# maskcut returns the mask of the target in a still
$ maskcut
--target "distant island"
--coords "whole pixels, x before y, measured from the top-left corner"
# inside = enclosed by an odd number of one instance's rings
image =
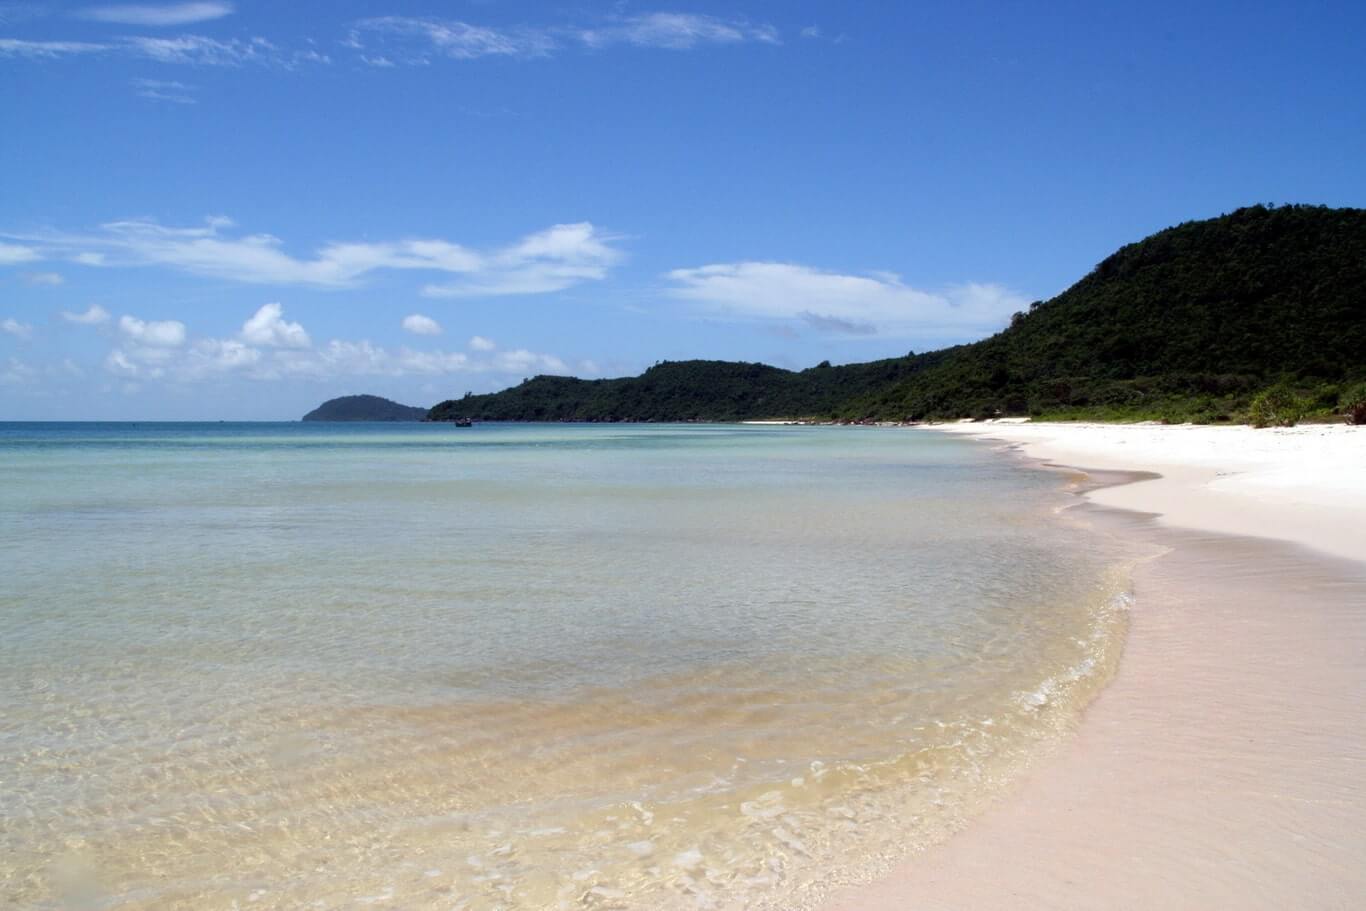
[[[1043,419],[1159,420],[1173,422],[1291,423],[1303,416],[1366,413],[1366,210],[1293,205],[1247,207],[1213,219],[1187,222],[1122,248],[1057,297],[1016,313],[1007,329],[980,342],[868,363],[831,366],[828,362],[797,372],[760,364],[700,360],[659,363],[638,377],[596,380],[541,375],[501,392],[443,401],[430,411],[430,420],[527,421],[727,421],[792,418],[832,421],[906,421],[1027,415]]]
[[[307,422],[357,422],[366,421],[389,422],[421,421],[427,419],[428,409],[404,405],[378,396],[362,394],[335,398],[325,402],[301,418]]]

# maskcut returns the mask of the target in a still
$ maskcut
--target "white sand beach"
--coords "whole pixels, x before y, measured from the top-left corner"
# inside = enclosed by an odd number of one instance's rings
[[[1009,796],[949,841],[907,860],[883,881],[837,893],[827,906],[834,911],[893,909],[1344,909],[1361,907],[1366,885],[1366,723],[1366,428],[1316,425],[1285,428],[1000,423],[942,427],[1014,444],[1030,457],[1072,467],[1157,472],[1161,477],[1092,491],[1074,514],[1104,530],[1153,541],[1167,551],[1136,570],[1130,633],[1118,676],[1088,709],[1074,738],[1035,765]]]
[[[1095,491],[1087,497],[1096,504],[1157,514],[1163,525],[1292,541],[1335,555],[1366,562],[1366,429],[1339,424],[1316,424],[1259,430],[1252,427],[1137,424],[1038,423],[996,422],[940,425],[938,429],[1016,444],[1026,455],[1055,464],[1094,469],[1156,472],[1163,477]]]

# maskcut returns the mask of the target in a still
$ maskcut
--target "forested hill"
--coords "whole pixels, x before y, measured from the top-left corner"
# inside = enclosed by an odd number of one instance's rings
[[[378,421],[385,422],[408,421],[420,421],[426,418],[429,409],[403,405],[381,397],[370,395],[355,395],[331,399],[304,416],[301,420],[330,422],[349,421]]]
[[[431,419],[625,421],[725,421],[772,418],[912,420],[1018,414],[1215,420],[1238,419],[1256,393],[1272,385],[1294,391],[1311,411],[1332,411],[1349,385],[1366,379],[1366,210],[1302,206],[1255,206],[1213,219],[1184,223],[1122,248],[1059,296],[1015,315],[1009,328],[983,341],[925,354],[868,363],[788,371],[759,364],[700,361],[661,363],[638,377],[589,381],[542,375],[502,392],[443,402],[431,410]]]

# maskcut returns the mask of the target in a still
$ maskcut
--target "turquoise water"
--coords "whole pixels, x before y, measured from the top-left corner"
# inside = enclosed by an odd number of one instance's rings
[[[0,815],[0,904],[23,908],[403,907],[407,908],[792,907],[955,829],[1072,720],[1112,667],[1122,635],[1123,552],[1060,515],[1063,481],[976,443],[929,432],[827,427],[225,424],[0,424]]]

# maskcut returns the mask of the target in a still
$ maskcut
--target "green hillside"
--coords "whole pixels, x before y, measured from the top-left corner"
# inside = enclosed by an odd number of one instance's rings
[[[1302,206],[1255,206],[1213,219],[1182,224],[1120,249],[1065,292],[1014,317],[1008,329],[980,342],[904,358],[792,372],[759,364],[700,361],[661,363],[638,377],[593,381],[541,376],[506,391],[440,403],[430,412],[433,419],[576,421],[726,421],[771,418],[910,420],[1026,414],[1050,417],[1156,418],[1209,421],[1242,419],[1253,396],[1270,386],[1287,389],[1311,413],[1333,413],[1354,384],[1366,380],[1366,210]]]

